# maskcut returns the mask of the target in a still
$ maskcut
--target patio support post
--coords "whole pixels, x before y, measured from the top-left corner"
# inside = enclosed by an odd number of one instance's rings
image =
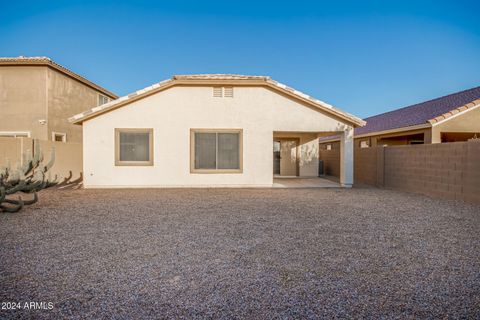
[[[340,182],[342,186],[348,188],[352,187],[353,183],[353,163],[354,159],[353,154],[353,128],[348,125],[341,135],[340,144]]]

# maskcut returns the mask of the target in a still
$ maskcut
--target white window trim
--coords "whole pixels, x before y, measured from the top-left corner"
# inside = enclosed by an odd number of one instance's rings
[[[109,102],[110,102],[110,98],[107,96],[99,93],[97,99],[97,106],[100,106]],[[101,104],[100,101],[101,98],[106,98],[106,102]]]
[[[25,137],[30,138],[31,136],[31,132],[29,131],[0,131],[0,137]]]
[[[53,132],[52,130],[52,136],[51,134],[52,141],[57,142],[58,142],[60,141],[56,141],[55,137],[58,135],[58,136],[62,136],[62,140],[61,142],[66,143],[67,141],[67,134],[62,132]]]
[[[369,148],[370,146],[369,141],[367,140],[361,140],[360,142],[360,146],[358,147],[363,148]]]

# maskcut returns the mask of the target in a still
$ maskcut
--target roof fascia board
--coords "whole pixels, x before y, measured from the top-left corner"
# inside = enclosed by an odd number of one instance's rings
[[[372,136],[389,134],[392,133],[397,133],[406,131],[410,131],[419,129],[423,129],[432,127],[433,126],[429,123],[425,123],[425,124],[416,125],[398,128],[380,131],[372,132],[359,135],[354,135],[354,138],[360,138]]]
[[[76,119],[75,116],[69,119],[70,122],[74,124],[80,124],[85,121],[94,118],[103,114],[114,110],[122,107],[136,101],[147,97],[154,94],[165,90],[175,85],[172,80],[172,83],[165,84],[155,89],[138,94],[132,97],[127,99],[128,96],[125,97],[125,101],[120,102],[110,107],[104,109],[100,109],[102,112],[94,113],[96,112],[95,108],[91,109],[91,114],[87,114],[84,116]]]
[[[480,107],[480,103],[477,104],[471,107],[461,110],[455,109],[449,112],[457,111],[456,113],[443,119],[444,120],[437,121],[434,119],[429,120],[429,123],[431,123],[432,127],[438,126],[439,125],[466,113],[473,110],[478,109],[476,108]]]
[[[361,126],[365,124],[365,121],[345,115],[334,108],[325,106],[321,104],[302,97],[295,93],[275,85],[263,79],[226,79],[171,79],[166,81],[157,88],[149,90],[143,89],[129,95],[124,102],[120,102],[110,107],[103,109],[99,112],[96,112],[95,108],[91,109],[91,114],[86,114],[82,117],[75,118],[75,116],[69,119],[73,124],[80,124],[85,121],[133,102],[147,97],[174,86],[200,86],[198,85],[209,86],[213,85],[224,86],[232,85],[239,86],[262,86],[271,88],[275,91],[280,92],[296,100],[301,101],[307,105],[331,114],[353,126]],[[140,94],[144,90],[146,91]]]

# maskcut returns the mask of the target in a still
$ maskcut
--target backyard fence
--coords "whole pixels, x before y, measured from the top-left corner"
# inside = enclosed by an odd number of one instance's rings
[[[431,196],[480,203],[480,140],[472,140],[465,142],[461,142],[434,144],[396,146],[361,148],[354,148],[354,184],[366,184],[381,187],[425,194]],[[326,173],[338,177],[340,173],[335,169],[338,165],[340,156],[339,150],[333,143],[331,150],[321,150],[320,156],[324,163]]]
[[[55,149],[55,162],[53,166],[49,171],[52,175],[52,180],[56,174],[60,183],[64,178],[69,178],[71,172],[72,175],[70,179],[72,181],[82,178],[82,143],[68,143],[40,140],[36,140],[29,138],[22,138],[0,137],[0,167],[5,167],[9,162],[13,169],[18,163],[22,164],[23,159],[22,154],[33,153],[35,149],[35,143],[39,143],[42,152],[47,161],[50,159],[51,150],[54,145]]]

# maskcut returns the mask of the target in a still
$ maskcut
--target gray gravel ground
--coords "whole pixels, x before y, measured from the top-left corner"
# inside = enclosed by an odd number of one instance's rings
[[[0,318],[140,319],[145,318],[389,318],[480,318],[480,206],[391,191],[366,188],[348,189],[270,189],[90,190],[42,191],[40,202],[16,214],[0,214],[0,302],[54,302],[53,310],[0,311]]]

